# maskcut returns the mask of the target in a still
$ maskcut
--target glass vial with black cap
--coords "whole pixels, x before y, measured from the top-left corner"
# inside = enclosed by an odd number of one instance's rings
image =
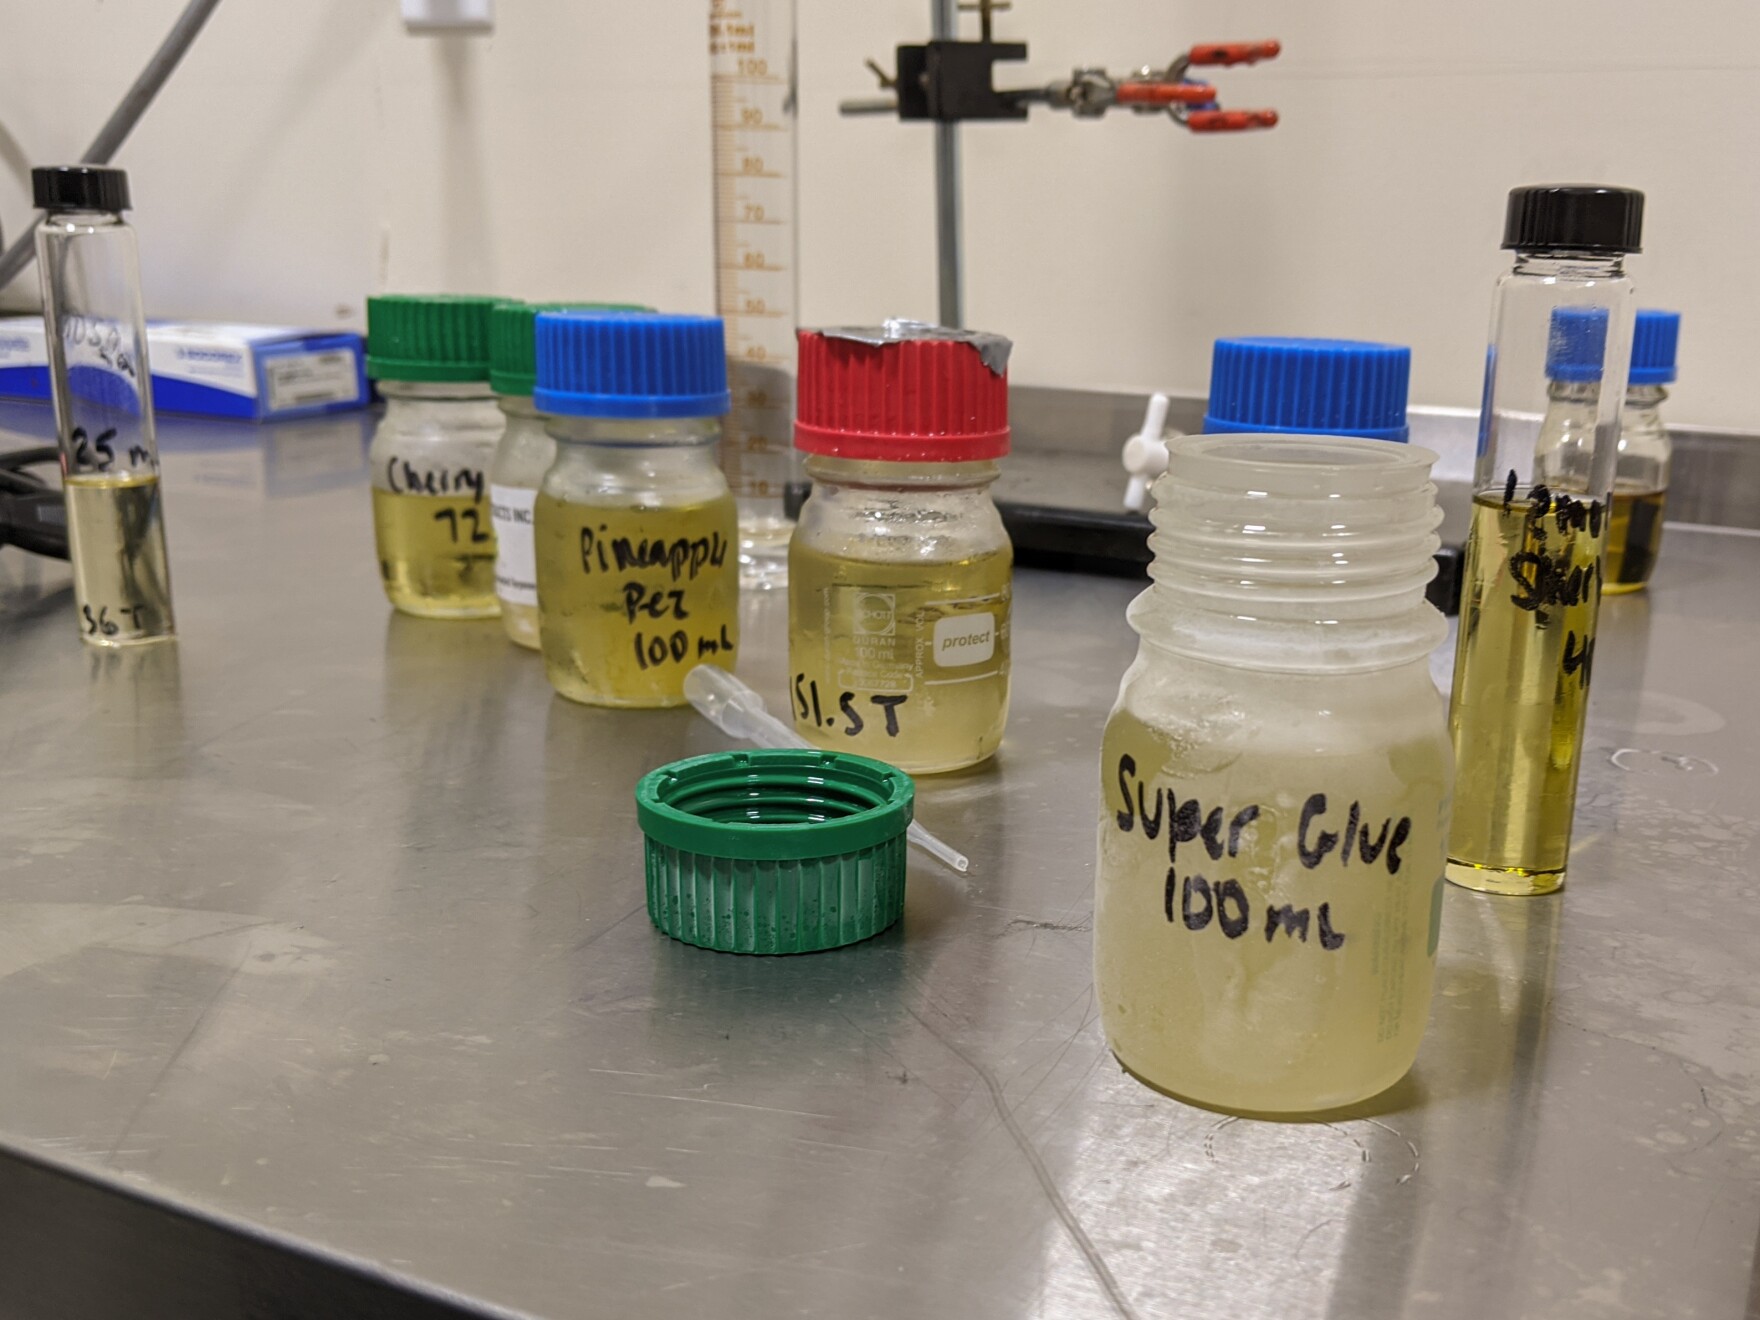
[[[126,172],[115,168],[78,165],[33,169],[34,204],[46,213],[36,235],[52,390],[58,430],[78,626],[83,641],[114,648],[175,636],[136,240],[123,215],[130,203]]]
[[[1622,263],[1639,249],[1644,195],[1634,190],[1587,184],[1520,187],[1510,193],[1503,246],[1516,256],[1494,295],[1450,717],[1457,770],[1446,875],[1458,885],[1498,894],[1535,895],[1556,891],[1565,881],[1600,597],[1633,325],[1633,288]]]

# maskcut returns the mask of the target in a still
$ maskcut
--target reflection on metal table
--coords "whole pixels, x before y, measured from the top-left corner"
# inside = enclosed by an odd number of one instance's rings
[[[552,696],[535,656],[508,645],[497,623],[426,622],[392,614],[378,586],[365,488],[363,416],[276,427],[166,426],[164,468],[180,642],[119,654],[77,643],[65,567],[0,551],[0,1158],[0,1186],[42,1193],[0,1215],[0,1311],[170,1315],[193,1231],[233,1268],[198,1276],[210,1306],[312,1296],[309,1271],[341,1268],[384,1290],[375,1304],[339,1288],[306,1312],[402,1314],[385,1297],[558,1316],[1728,1316],[1752,1307],[1760,1193],[1760,890],[1754,875],[1757,715],[1737,686],[1760,639],[1760,539],[1673,527],[1652,592],[1604,603],[1572,880],[1562,898],[1521,901],[1448,891],[1432,1024],[1414,1074],[1359,1115],[1320,1125],[1230,1120],[1155,1095],[1119,1072],[1094,1022],[1089,936],[1099,732],[1135,640],[1123,618],[1133,583],[1028,571],[1017,582],[1015,706],[1003,752],[989,769],[921,783],[919,817],[975,859],[963,884],[915,860],[903,926],[846,951],[779,960],[718,955],[665,940],[646,921],[631,788],[643,770],[726,742],[695,713],[587,710]],[[780,701],[785,600],[748,597],[741,672]],[[10,409],[0,424],[42,436],[47,414]],[[115,1264],[161,1258],[162,1291]],[[114,1203],[94,1244],[92,1198]]]

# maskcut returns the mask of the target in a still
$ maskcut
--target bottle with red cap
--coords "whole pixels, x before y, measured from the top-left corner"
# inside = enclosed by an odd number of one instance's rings
[[[916,774],[957,770],[989,759],[1002,740],[1009,699],[1012,547],[989,491],[1009,443],[1006,367],[1011,343],[1001,336],[892,320],[882,327],[800,331],[796,442],[814,484],[790,544],[790,691],[796,730],[818,746],[860,752]]]

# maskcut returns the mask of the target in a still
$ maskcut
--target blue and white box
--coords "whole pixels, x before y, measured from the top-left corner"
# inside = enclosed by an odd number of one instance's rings
[[[154,404],[156,411],[268,421],[365,407],[372,399],[364,368],[364,342],[359,333],[310,331],[293,328],[224,323],[162,322],[148,323],[147,335]],[[50,385],[44,321],[39,317],[0,318],[0,397],[49,400]]]

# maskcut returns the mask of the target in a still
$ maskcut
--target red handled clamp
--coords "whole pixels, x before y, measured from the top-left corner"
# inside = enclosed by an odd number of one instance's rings
[[[1209,66],[1232,66],[1238,64],[1254,64],[1262,60],[1274,59],[1281,51],[1281,44],[1276,40],[1195,44],[1186,55],[1188,65]]]
[[[1146,115],[1164,112],[1192,132],[1212,133],[1274,127],[1279,119],[1275,110],[1225,110],[1219,106],[1217,89],[1210,81],[1187,76],[1194,67],[1250,65],[1278,57],[1282,44],[1276,40],[1199,43],[1162,68],[1147,66],[1118,77],[1099,67],[1077,67],[1067,79],[1032,88],[996,89],[992,81],[995,62],[1026,59],[1025,43],[996,43],[991,32],[992,12],[1009,7],[1000,0],[974,0],[982,21],[984,37],[978,43],[941,37],[922,46],[898,46],[897,74],[888,74],[873,60],[867,61],[889,98],[842,103],[844,114],[896,114],[902,119],[932,119],[944,122],[983,119],[1025,119],[1031,104],[1042,104],[1086,118],[1099,118],[1115,107]]]
[[[1184,120],[1186,127],[1191,131],[1197,133],[1230,132],[1258,128],[1270,128],[1277,124],[1279,117],[1275,110],[1248,110],[1244,111],[1209,109],[1191,111]]]
[[[1177,82],[1187,86],[1200,85],[1187,81],[1188,70],[1195,67],[1249,65],[1275,58],[1281,53],[1281,43],[1276,40],[1199,43],[1173,61],[1158,77],[1157,82]],[[1279,116],[1275,110],[1223,110],[1212,97],[1206,101],[1180,100],[1167,103],[1164,108],[1173,119],[1195,133],[1235,132],[1276,126]]]
[[[1125,81],[1116,86],[1116,103],[1122,106],[1140,106],[1158,109],[1174,104],[1201,105],[1214,102],[1216,95],[1214,87],[1204,83],[1145,81]]]

